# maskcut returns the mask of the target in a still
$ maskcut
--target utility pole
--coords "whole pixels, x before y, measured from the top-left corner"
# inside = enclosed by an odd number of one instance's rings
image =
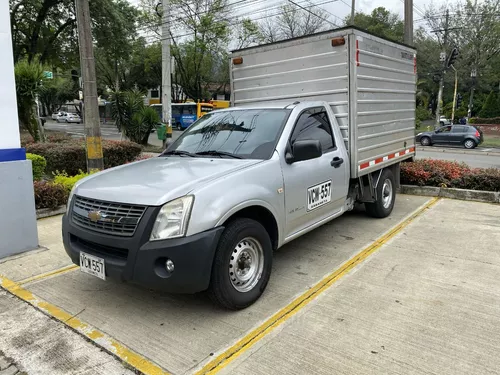
[[[453,101],[452,118],[452,123],[454,123],[455,114],[455,110],[457,101],[457,95],[458,81],[458,77],[457,70],[456,70],[453,65],[452,67],[455,73],[455,78],[454,97]]]
[[[85,131],[87,155],[87,168],[89,172],[95,170],[104,170],[103,159],[102,144],[99,115],[95,65],[93,49],[93,42],[91,30],[91,21],[89,9],[89,0],[75,0],[76,15],[81,68],[83,81],[83,94],[84,106],[83,119]]]
[[[354,25],[355,11],[355,0],[352,0],[351,9],[351,19],[350,21],[352,27]]]
[[[163,7],[162,22],[162,80],[162,121],[167,125],[167,132],[171,131],[171,60],[170,45],[171,45],[169,28],[170,22],[170,5],[169,0],[162,0]],[[163,146],[166,147],[166,141],[165,139]]]
[[[444,85],[444,76],[446,69],[447,60],[446,59],[446,52],[448,35],[449,21],[449,12],[447,8],[446,12],[446,16],[444,32],[443,51],[444,49],[444,58],[442,71],[440,79],[438,97],[438,101],[436,109],[436,121],[435,128],[439,127],[440,121],[441,110]]]
[[[405,0],[404,20],[405,24],[404,41],[407,45],[413,46],[413,0]]]

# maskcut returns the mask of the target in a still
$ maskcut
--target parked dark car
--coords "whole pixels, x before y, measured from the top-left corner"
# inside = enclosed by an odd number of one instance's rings
[[[483,142],[483,133],[480,129],[470,125],[447,125],[433,131],[419,133],[416,137],[416,142],[420,142],[420,144],[424,146],[441,145],[462,146],[468,149],[473,149]]]

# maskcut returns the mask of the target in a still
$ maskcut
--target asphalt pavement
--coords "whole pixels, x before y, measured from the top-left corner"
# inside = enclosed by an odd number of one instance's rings
[[[57,123],[56,121],[49,119],[46,123],[44,127],[47,130],[56,131],[66,133],[72,136],[77,137],[83,137],[85,133],[84,130],[84,124],[70,123]],[[118,130],[114,123],[101,123],[101,134],[104,139],[114,140],[118,140],[122,139],[122,134]],[[158,139],[156,132],[151,134],[151,135],[148,141],[149,144],[156,146],[162,146],[162,141]],[[174,140],[182,133],[181,131],[173,130],[173,135],[172,139]]]
[[[494,149],[485,149],[480,148],[469,151],[465,151],[461,149],[449,148],[441,148],[427,147],[422,150],[422,148],[418,148],[416,153],[417,155],[416,159],[433,159],[463,162],[474,168],[500,168],[500,149],[493,153]]]

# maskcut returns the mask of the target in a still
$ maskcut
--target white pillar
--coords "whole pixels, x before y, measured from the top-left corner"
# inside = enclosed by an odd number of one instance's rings
[[[9,5],[9,1],[0,1],[0,50],[2,54],[0,61],[0,114],[2,121],[0,139],[0,259],[12,255],[38,247],[38,238],[34,198],[31,161],[26,160],[25,150],[20,147],[20,139],[15,84],[13,55]]]

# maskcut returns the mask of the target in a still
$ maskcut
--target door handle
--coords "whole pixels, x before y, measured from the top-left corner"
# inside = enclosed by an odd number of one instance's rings
[[[331,162],[331,166],[335,167],[336,168],[340,167],[343,163],[344,161],[343,159],[339,157],[335,157]]]

